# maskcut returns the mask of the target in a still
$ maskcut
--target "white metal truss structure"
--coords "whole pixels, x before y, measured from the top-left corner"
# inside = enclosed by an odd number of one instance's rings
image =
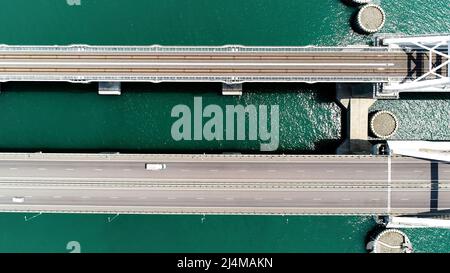
[[[395,37],[382,39],[382,44],[392,49],[398,50],[400,48],[408,52],[417,51],[423,51],[428,53],[428,61],[426,69],[422,75],[414,79],[409,79],[402,82],[397,82],[396,80],[392,80],[388,83],[383,85],[382,91],[380,95],[387,95],[391,94],[398,95],[399,92],[446,92],[450,91],[450,35],[432,36],[408,37]],[[439,64],[434,63],[435,57],[442,59]],[[446,70],[444,69],[447,68],[447,73],[438,73],[438,71]]]
[[[440,219],[425,218],[409,217],[389,217],[388,221],[386,225],[387,228],[435,228],[450,229],[450,220]]]
[[[425,159],[438,161],[445,162],[450,162],[450,142],[446,141],[413,141],[389,140],[387,142],[391,154]]]

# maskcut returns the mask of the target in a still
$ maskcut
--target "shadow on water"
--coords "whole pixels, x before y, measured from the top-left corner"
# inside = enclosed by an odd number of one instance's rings
[[[365,243],[364,247],[365,249],[368,243],[376,238],[378,234],[379,234],[387,228],[383,225],[381,224],[376,224],[366,235],[364,242]]]
[[[414,93],[410,93],[406,92],[408,93],[400,93],[400,100],[424,100],[428,101],[437,100],[450,100],[450,93],[440,92],[432,92],[420,93],[418,92]]]
[[[182,92],[193,93],[217,92],[217,95],[221,93],[222,87],[221,83],[145,83],[121,83],[121,89],[125,92],[130,92],[134,93],[145,92],[176,92],[182,90]],[[84,92],[89,92],[98,93],[98,83],[84,83],[50,82],[8,82],[6,83],[2,83],[2,91],[21,92],[62,92],[60,91],[77,93]]]
[[[352,7],[357,7],[361,5],[361,4],[356,3],[351,0],[340,0],[341,2],[347,6]]]

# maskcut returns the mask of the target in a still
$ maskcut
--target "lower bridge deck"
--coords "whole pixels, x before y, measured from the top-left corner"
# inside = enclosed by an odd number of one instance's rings
[[[55,212],[106,213],[185,213],[214,214],[220,213],[233,214],[320,214],[343,215],[349,214],[362,215],[414,215],[419,214],[440,215],[448,213],[450,206],[450,165],[423,160],[400,157],[342,156],[202,155],[157,154],[153,155],[97,154],[0,154],[0,187],[2,194],[0,198],[0,211]],[[146,164],[165,164],[166,168],[152,171],[145,168]]]

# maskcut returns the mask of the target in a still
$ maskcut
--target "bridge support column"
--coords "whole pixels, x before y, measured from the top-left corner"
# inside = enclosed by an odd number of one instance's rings
[[[369,109],[376,100],[373,97],[373,90],[370,85],[364,84],[337,84],[336,89],[336,97],[338,101],[346,110],[346,123],[347,127],[345,141],[337,149],[337,154],[370,154],[371,150],[371,145],[368,139],[368,119]]]
[[[98,85],[98,91],[99,95],[121,95],[121,83],[119,82],[99,82]]]
[[[222,94],[225,95],[241,96],[243,91],[242,84],[229,84],[223,83],[222,86]]]

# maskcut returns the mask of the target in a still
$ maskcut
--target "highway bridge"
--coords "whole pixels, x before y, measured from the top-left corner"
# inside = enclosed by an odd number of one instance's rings
[[[0,81],[51,81],[116,83],[123,82],[221,82],[229,85],[247,82],[345,82],[384,83],[389,84],[390,91],[418,89],[435,90],[448,89],[450,84],[448,49],[450,45],[450,36],[426,36],[411,38],[382,38],[377,46],[320,47],[315,46],[297,47],[248,47],[236,45],[222,46],[97,46],[80,45],[60,46],[0,46]],[[112,85],[113,91],[119,91],[120,87]]]
[[[305,156],[283,155],[194,155],[160,154],[145,155],[131,154],[0,154],[0,211],[29,212],[117,213],[122,214],[130,213],[229,214],[253,214],[304,215],[309,214],[344,215],[415,215],[419,214],[436,215],[449,212],[450,206],[450,165],[442,163],[403,157],[379,156]],[[145,168],[146,163],[167,165],[165,169],[151,171]]]

